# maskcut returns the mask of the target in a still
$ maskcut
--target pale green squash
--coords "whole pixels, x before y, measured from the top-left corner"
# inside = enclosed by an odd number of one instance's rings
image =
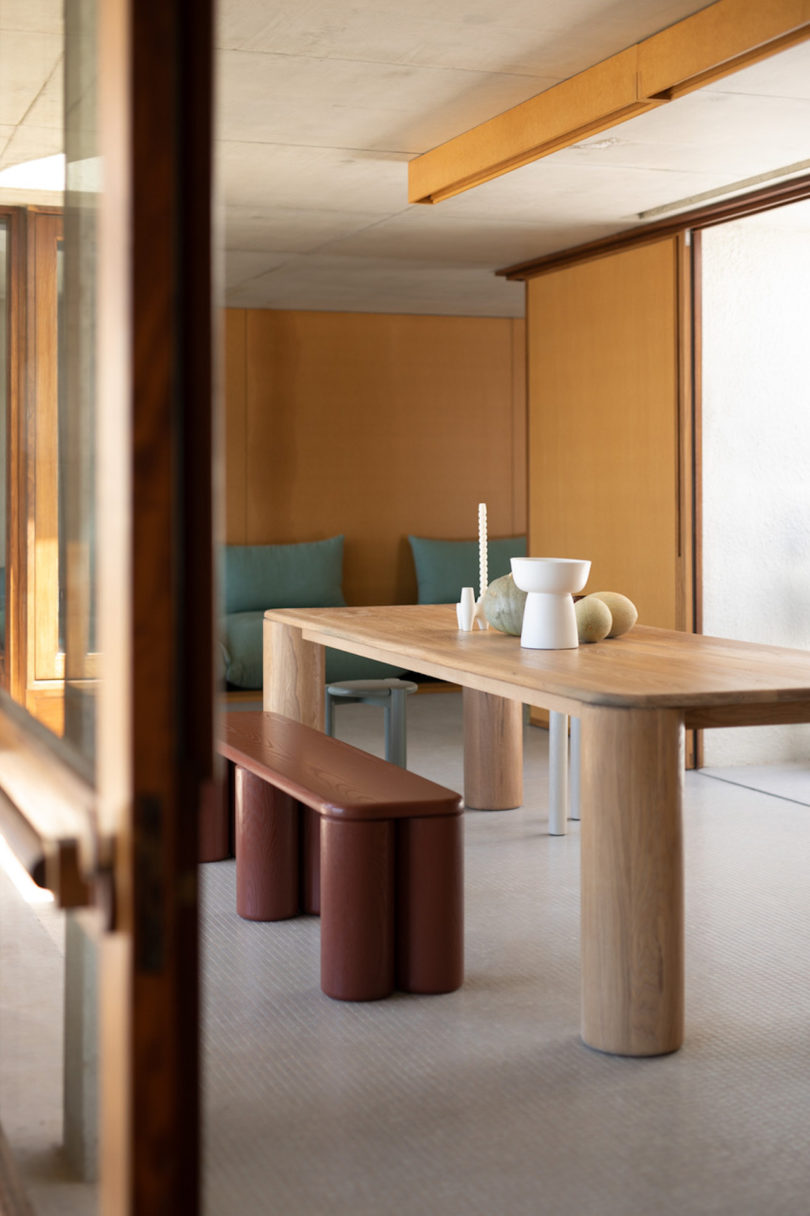
[[[488,585],[482,601],[483,611],[487,621],[496,630],[513,635],[520,635],[527,593],[516,586],[511,573],[496,579]]]

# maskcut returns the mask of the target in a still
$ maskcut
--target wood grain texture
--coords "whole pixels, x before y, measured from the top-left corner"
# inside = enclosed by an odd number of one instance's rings
[[[810,37],[810,10],[805,0],[717,0],[712,4],[639,43],[638,69],[640,93],[645,96],[679,97]]]
[[[225,309],[224,314],[223,336],[224,340],[224,395],[225,481],[224,489],[225,535],[228,542],[234,544],[246,544],[249,485],[247,477],[247,361],[246,340],[247,314],[245,309]]]
[[[582,918],[582,1037],[589,1046],[610,1053],[635,1056],[656,1055],[678,1050],[683,1038],[684,1000],[683,887],[681,808],[684,737],[681,717],[676,710],[653,711],[619,710],[585,707],[582,718],[581,814]]]
[[[28,512],[28,584],[33,593],[28,600],[28,688],[38,680],[52,680],[64,675],[64,657],[59,652],[59,510],[58,483],[59,445],[58,408],[58,298],[57,247],[63,232],[62,216],[37,214],[29,218],[29,279],[28,288],[29,358],[33,359],[35,383],[33,396],[29,402],[31,434],[31,444],[27,450]]]
[[[298,805],[294,799],[238,765],[235,769],[236,911],[242,918],[263,921],[276,921],[296,916],[299,911],[299,816]]]
[[[672,238],[556,271],[532,280],[527,287],[527,334],[529,377],[529,551],[533,554],[589,558],[593,563],[586,590],[613,589],[628,595],[637,606],[643,623],[675,629],[687,619],[683,604],[687,583],[683,568],[690,558],[682,549],[682,538],[692,534],[680,475],[683,469],[679,443],[682,408],[679,384],[679,260],[676,240]]]
[[[263,708],[286,716],[320,730],[324,728],[325,706],[325,657],[323,647],[304,640],[299,630],[291,630],[265,618],[263,625]]]
[[[359,822],[324,819],[321,824],[321,988],[327,995],[339,1000],[376,1000],[391,994],[395,981],[395,826],[391,821]]]
[[[805,0],[718,0],[700,11],[616,53],[498,115],[450,139],[410,161],[408,198],[411,203],[436,203],[539,158],[736,71],[808,37],[810,20]]]
[[[229,761],[258,778],[270,782],[278,789],[328,818],[368,820],[409,818],[416,814],[425,817],[460,814],[462,801],[455,792],[285,716],[265,711],[234,711],[223,716],[218,749]]]
[[[810,652],[702,636],[638,625],[622,637],[570,650],[540,651],[521,648],[518,638],[492,631],[458,632],[452,605],[399,605],[382,608],[368,607],[270,610],[264,621],[298,630],[311,641],[380,659],[401,662],[405,667],[499,696],[577,715],[584,704],[631,708],[671,708],[710,711],[714,725],[734,725],[743,705],[771,721],[801,721],[810,701]]]
[[[525,533],[525,398],[523,384],[523,322],[509,319],[436,317],[247,310],[245,317],[245,398],[236,369],[226,380],[227,444],[226,499],[228,506],[226,540],[230,543],[291,543],[344,533],[344,593],[350,603],[415,602],[417,590],[408,534],[460,539],[477,537],[477,503],[486,500],[491,537]],[[238,369],[241,357],[239,325],[226,326],[226,368]]]
[[[522,703],[469,688],[463,689],[464,749],[464,800],[467,807],[476,809],[503,810],[521,806],[523,799],[523,724]]]
[[[413,818],[399,821],[396,828],[396,985],[403,991],[417,993],[451,992],[462,985],[464,972],[464,867],[463,844],[464,817],[460,815],[435,818]]]
[[[637,48],[633,46],[615,54],[411,160],[409,164],[408,198],[410,203],[434,203],[521,166],[660,104],[657,100],[640,97],[637,85]]]

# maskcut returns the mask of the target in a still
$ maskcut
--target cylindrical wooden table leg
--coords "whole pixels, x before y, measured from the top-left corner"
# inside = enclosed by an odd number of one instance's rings
[[[299,629],[264,618],[263,623],[263,710],[276,712],[319,730],[324,729],[325,697],[325,659],[323,646],[304,640]]]
[[[463,815],[399,820],[397,825],[396,890],[397,988],[415,993],[444,993],[456,990],[463,982],[464,956],[463,895]]]
[[[589,1046],[610,1053],[634,1056],[660,1055],[676,1050],[683,1041],[684,965],[683,929],[682,790],[685,730],[678,710],[640,710],[585,707],[582,716],[581,788],[582,992],[582,1037]]]
[[[320,839],[321,817],[317,812],[300,803],[299,810],[299,819],[301,830],[301,876],[300,880],[301,908],[304,913],[320,915]]]
[[[520,806],[523,798],[523,710],[522,703],[464,687],[463,694],[464,738],[464,802],[469,809],[504,810]]]
[[[390,821],[357,821],[323,818],[321,825],[321,988],[329,997],[349,1001],[372,1000],[390,995],[394,987],[394,824]]]
[[[295,800],[237,765],[235,775],[236,830],[236,902],[238,915],[255,920],[279,920],[297,915],[299,910],[299,842],[298,805]]]

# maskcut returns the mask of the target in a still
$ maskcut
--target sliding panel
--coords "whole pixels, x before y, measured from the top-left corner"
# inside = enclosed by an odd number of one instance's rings
[[[691,629],[691,541],[690,406],[682,353],[689,319],[684,297],[688,279],[685,244],[674,237],[547,272],[527,282],[527,333],[529,381],[529,541],[531,554],[592,559],[588,590],[610,589],[625,593],[636,603],[642,623],[668,628]]]

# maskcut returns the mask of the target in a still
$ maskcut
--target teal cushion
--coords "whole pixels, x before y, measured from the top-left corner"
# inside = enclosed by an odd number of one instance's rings
[[[476,540],[462,541],[438,540],[409,536],[417,577],[419,603],[458,603],[462,587],[471,586],[478,592],[479,574],[479,546]],[[516,536],[487,541],[488,582],[511,572],[510,557],[526,556],[526,536]]]
[[[225,662],[225,677],[228,684],[245,689],[258,689],[262,688],[263,670],[262,648],[263,624],[263,611],[231,613],[226,616],[223,623],[224,636],[221,641]]]
[[[223,568],[225,614],[242,613],[280,607],[313,607],[345,605],[342,589],[343,540],[342,534],[322,541],[279,545],[225,545]]]
[[[261,689],[263,680],[262,640],[263,635],[263,610],[228,614],[223,623],[224,634],[220,643],[225,666],[225,677],[228,684],[241,689]],[[326,652],[326,681],[331,683],[349,679],[381,678],[396,677],[402,674],[402,668],[390,666],[367,658],[328,648]]]

